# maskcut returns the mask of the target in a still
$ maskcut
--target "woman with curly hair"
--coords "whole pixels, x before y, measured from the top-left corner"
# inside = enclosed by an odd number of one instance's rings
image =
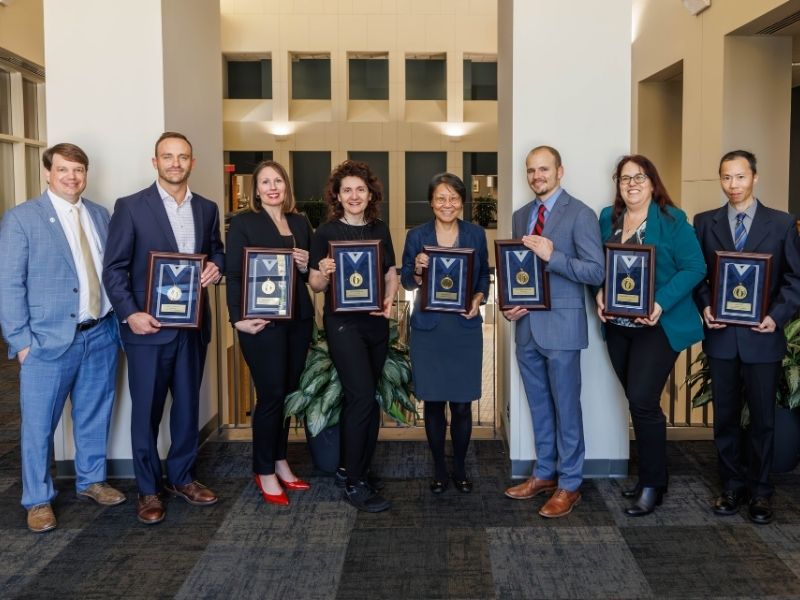
[[[309,283],[315,292],[326,291],[324,323],[331,358],[340,378],[344,392],[342,416],[343,455],[340,459],[346,472],[344,499],[361,511],[380,512],[390,508],[390,503],[380,495],[374,479],[369,480],[369,468],[377,442],[380,420],[380,410],[374,394],[388,353],[390,308],[398,285],[392,241],[387,225],[378,218],[378,203],[382,198],[381,184],[366,163],[348,160],[335,167],[330,176],[324,193],[329,212],[329,220],[317,229],[312,240]],[[333,313],[330,308],[329,283],[338,266],[328,254],[328,242],[341,240],[352,241],[381,240],[383,255],[382,271],[385,283],[382,311],[370,313]]]

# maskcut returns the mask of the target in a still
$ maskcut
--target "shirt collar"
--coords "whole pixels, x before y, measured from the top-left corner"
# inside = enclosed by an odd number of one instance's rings
[[[158,180],[155,181],[156,186],[162,201],[169,199],[177,203],[174,197],[169,194],[159,183]],[[191,191],[187,185],[187,190],[185,198],[183,203],[190,203],[193,196]]]
[[[49,188],[47,188],[47,193],[55,209],[60,213],[69,213],[74,207],[80,211],[83,207],[82,197],[74,204],[56,194]]]
[[[546,210],[549,214],[552,210],[554,205],[560,196],[564,189],[557,187],[547,200],[543,201],[537,197],[535,201],[539,204],[544,204]]]
[[[758,199],[754,199],[750,206],[742,212],[749,217],[749,222],[752,222],[754,218],[758,203]],[[739,213],[729,202],[727,205],[727,213],[729,221],[735,221]]]

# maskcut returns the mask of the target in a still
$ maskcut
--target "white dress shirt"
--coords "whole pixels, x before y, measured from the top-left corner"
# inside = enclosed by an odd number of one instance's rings
[[[102,284],[103,245],[100,240],[95,226],[90,214],[80,198],[75,205],[56,195],[48,188],[47,193],[54,207],[69,245],[78,276],[79,302],[78,322],[82,322],[93,318],[88,311],[89,302],[88,279],[75,221],[74,210],[80,210],[81,225],[88,241],[97,276],[100,281],[101,307],[99,318],[105,315],[111,310],[111,306]]]
[[[192,198],[192,194],[188,187],[184,201],[179,206],[175,199],[165,190],[156,181],[156,185],[164,206],[180,252],[190,254],[195,253],[195,237],[194,220],[191,203]]]

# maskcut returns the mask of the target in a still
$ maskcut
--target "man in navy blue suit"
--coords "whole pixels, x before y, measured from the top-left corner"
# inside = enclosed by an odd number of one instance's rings
[[[131,430],[134,469],[139,490],[137,517],[144,524],[159,524],[165,517],[163,490],[199,507],[217,503],[217,495],[196,479],[195,468],[199,437],[199,394],[207,348],[211,336],[210,313],[207,300],[200,330],[165,328],[145,310],[149,251],[206,254],[208,261],[200,279],[203,288],[218,281],[224,268],[223,244],[220,237],[218,208],[215,203],[190,191],[187,182],[195,163],[190,142],[182,133],[166,132],[156,142],[153,165],[158,175],[155,183],[142,191],[118,200],[110,224],[104,264],[103,281],[116,314],[121,322],[120,332],[128,362],[128,377],[132,403]],[[171,394],[170,427],[171,444],[166,460],[167,484],[162,486],[162,470],[157,444],[158,432],[168,390]]]
[[[710,277],[714,273],[716,251],[762,253],[772,255],[772,266],[769,279],[767,316],[756,327],[728,326],[714,321],[712,312],[711,280],[703,280],[695,290],[695,301],[702,313],[705,325],[703,348],[709,360],[714,411],[714,436],[717,449],[722,492],[713,505],[713,511],[720,516],[734,515],[749,496],[748,517],[755,524],[767,524],[774,518],[770,500],[775,488],[769,480],[773,454],[775,401],[786,344],[783,327],[796,316],[800,305],[800,245],[794,217],[785,212],[770,208],[754,196],[754,188],[758,180],[756,157],[746,150],[733,150],[722,157],[719,168],[720,183],[728,202],[722,207],[695,215],[694,227],[704,253]],[[743,452],[740,420],[742,397],[750,411],[749,453]]]

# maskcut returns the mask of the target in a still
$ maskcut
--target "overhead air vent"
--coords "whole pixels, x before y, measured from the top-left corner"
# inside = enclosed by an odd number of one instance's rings
[[[757,35],[772,35],[787,27],[788,27],[800,21],[800,10],[756,32]]]

